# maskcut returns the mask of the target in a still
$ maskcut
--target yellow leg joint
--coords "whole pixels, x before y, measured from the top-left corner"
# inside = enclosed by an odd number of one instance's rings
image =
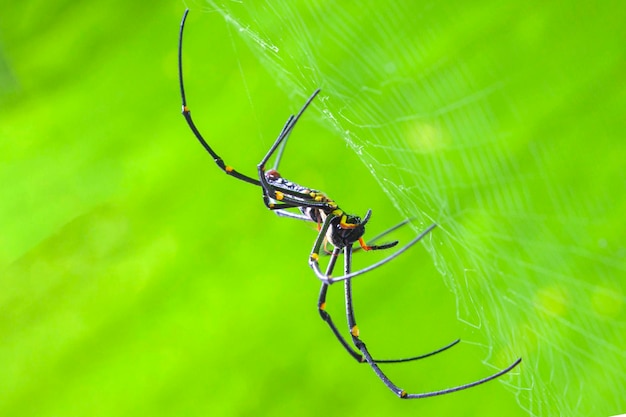
[[[325,301],[324,303],[322,303],[319,307],[320,310],[325,310],[326,305]]]
[[[281,201],[279,200],[283,200],[284,196],[285,195],[281,192],[277,191],[275,193],[275,199]]]
[[[357,325],[356,325],[351,328],[351,332],[352,336],[357,337],[359,336],[359,330]]]
[[[319,255],[316,253],[312,253],[310,257],[312,261],[318,262],[319,258]]]
[[[404,390],[402,390],[400,394],[401,399],[402,398],[406,398],[407,396],[407,392]]]
[[[227,172],[232,172],[234,169],[230,166],[225,166],[226,173]]]

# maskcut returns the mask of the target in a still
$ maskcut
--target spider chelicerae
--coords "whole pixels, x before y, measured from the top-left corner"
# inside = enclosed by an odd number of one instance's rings
[[[399,359],[374,359],[360,336],[353,308],[351,279],[374,269],[392,260],[414,245],[435,228],[436,224],[431,225],[404,246],[382,260],[358,271],[352,271],[352,255],[355,250],[373,251],[389,249],[397,245],[398,241],[377,245],[374,242],[407,223],[406,221],[392,227],[366,243],[363,238],[365,227],[371,216],[371,210],[368,210],[363,218],[349,214],[340,208],[337,203],[322,192],[290,181],[280,175],[278,168],[286,142],[300,117],[318,94],[320,89],[315,90],[297,114],[289,117],[272,146],[257,166],[258,177],[254,178],[239,172],[225,163],[206,141],[194,123],[187,105],[183,79],[182,58],[183,35],[185,23],[189,10],[184,12],[180,27],[178,51],[179,79],[182,103],[182,113],[190,129],[221,170],[227,174],[240,180],[261,188],[264,204],[277,215],[317,223],[318,234],[309,257],[309,264],[321,282],[321,287],[317,303],[320,316],[329,326],[335,336],[347,352],[360,363],[366,362],[385,385],[399,397],[405,399],[425,398],[455,392],[476,386],[497,378],[509,372],[521,362],[521,357],[507,367],[492,375],[470,383],[442,390],[420,393],[408,393],[392,382],[380,368],[378,364],[408,362],[428,357],[447,350],[461,341],[458,339],[435,351],[418,356]],[[354,348],[338,329],[325,308],[327,291],[330,285],[342,280],[345,288],[345,299],[349,332]],[[322,271],[319,262],[320,253],[328,241],[333,247],[326,270]],[[344,258],[344,270],[341,276],[332,276],[338,257],[343,250]],[[271,169],[266,169],[266,164],[276,153],[274,165]],[[288,210],[298,209],[299,213]]]

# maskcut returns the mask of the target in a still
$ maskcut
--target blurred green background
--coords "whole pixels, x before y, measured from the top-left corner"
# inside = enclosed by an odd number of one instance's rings
[[[620,2],[560,2],[544,4],[375,2],[331,4],[323,2],[233,2],[223,8],[203,3],[25,1],[0,7],[0,416],[176,416],[529,415],[610,415],[624,413],[624,312],[626,177],[624,173],[625,48],[624,11]],[[327,192],[347,210],[359,214],[373,208],[370,236],[408,216],[417,216],[416,231],[433,220],[441,225],[422,245],[378,271],[355,280],[355,303],[362,336],[377,357],[400,357],[431,351],[459,337],[468,342],[424,362],[384,367],[409,392],[436,390],[482,378],[521,355],[525,358],[519,370],[497,382],[444,397],[402,402],[388,392],[367,366],[356,364],[345,354],[315,310],[319,284],[305,263],[316,232],[309,225],[274,216],[263,207],[258,189],[223,176],[190,133],[180,113],[176,63],[178,24],[186,5],[192,9],[184,42],[188,99],[197,124],[228,163],[250,175],[287,118],[318,85],[325,90],[293,134],[282,169],[284,175]],[[342,289],[333,285],[328,307],[343,330]],[[362,267],[380,258],[381,254],[360,254],[354,262]],[[407,241],[416,230],[405,230],[394,237]]]

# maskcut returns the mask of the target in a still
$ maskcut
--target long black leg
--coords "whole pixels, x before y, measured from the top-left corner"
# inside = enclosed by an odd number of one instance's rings
[[[373,243],[396,230],[411,222],[412,219],[406,219],[401,222],[389,228],[370,239],[371,240],[367,243]]]
[[[289,116],[285,124],[281,130],[275,141],[261,161],[257,166],[257,170],[260,184],[263,188],[264,202],[268,208],[273,209],[275,204],[270,201],[273,200],[280,201],[281,203],[290,204],[296,207],[307,207],[327,210],[336,208],[336,206],[326,202],[315,201],[309,193],[303,193],[292,189],[287,190],[274,186],[267,180],[265,166],[275,153],[278,152],[275,159],[273,170],[277,170],[283,154],[287,141],[297,122],[321,90],[318,88],[310,96],[297,114]],[[284,194],[286,190],[288,195]]]
[[[321,317],[329,326],[336,337],[344,348],[353,358],[359,362],[363,362],[364,360],[363,356],[352,348],[339,331],[333,321],[329,313],[325,310],[326,304],[326,296],[329,285],[325,283],[322,283],[318,300],[318,310]],[[332,274],[338,256],[341,251],[341,248],[334,248],[327,267],[326,274],[328,275]]]
[[[300,192],[293,190],[288,190],[288,195],[284,195],[285,190],[270,184],[265,176],[265,165],[276,151],[278,148],[278,154],[275,159],[274,170],[277,170],[279,164],[288,138],[299,119],[315,97],[321,91],[318,88],[308,99],[296,116],[291,115],[286,122],[274,143],[257,167],[261,185],[263,189],[264,204],[271,210],[281,210],[286,208],[305,207],[322,209],[327,210],[331,206],[327,203],[313,200],[310,194]],[[279,203],[274,203],[271,201],[279,201]]]
[[[316,96],[320,91],[320,89],[316,89],[313,93],[307,100],[301,109],[296,116],[290,116],[287,122],[284,126],[274,143],[265,156],[258,165],[258,169],[259,177],[261,177],[265,168],[265,165],[272,156],[282,141],[286,139],[289,135],[295,126],[297,122],[307,108]]]
[[[233,168],[228,165],[226,165],[222,158],[210,147],[199,131],[192,119],[190,110],[187,105],[183,77],[182,51],[184,26],[189,10],[190,9],[186,9],[182,18],[180,26],[178,52],[178,62],[179,80],[182,103],[182,113],[188,125],[200,143],[211,156],[220,169],[228,175],[257,186],[261,186],[261,182],[258,180],[238,172]]]
[[[376,246],[372,245],[377,241],[381,239],[385,236],[391,233],[405,225],[411,222],[411,219],[406,219],[401,222],[391,227],[368,240],[367,245],[369,246],[373,246],[377,248],[381,248],[381,247],[385,249],[389,247],[392,247],[396,245],[398,241],[394,241],[386,244]],[[353,253],[362,249],[360,246],[353,246]]]
[[[492,375],[474,382],[455,387],[432,392],[420,393],[408,393],[403,389],[400,388],[387,377],[377,364],[377,361],[373,359],[364,342],[360,339],[359,330],[355,318],[353,305],[350,279],[346,279],[344,284],[346,293],[346,308],[348,323],[353,343],[362,354],[366,361],[372,368],[381,381],[393,392],[399,397],[405,399],[414,399],[431,397],[450,393],[470,388],[487,382],[497,378],[509,372],[521,362],[521,357],[506,368]],[[352,247],[348,246],[344,248],[344,272],[347,277],[351,274],[351,265]]]
[[[364,357],[350,345],[340,332],[334,323],[331,316],[326,310],[326,294],[330,284],[322,283],[318,300],[318,310],[321,317],[329,326],[335,336],[347,352],[356,360],[361,363],[366,362]],[[396,363],[407,362],[425,358],[441,352],[457,344],[461,340],[457,340],[435,351],[414,357],[398,359],[372,359],[377,363]],[[326,271],[326,275],[331,275],[335,266],[338,257],[342,248],[335,248],[332,253]],[[350,280],[345,280],[346,290],[346,300],[349,297],[351,304],[351,289],[349,288]]]
[[[273,167],[272,169],[277,170],[279,169],[279,165],[282,159],[282,158],[292,127],[290,128],[292,121],[294,117],[292,114],[288,119],[279,137],[283,135],[283,131],[289,128],[291,129],[285,134],[284,139],[281,144],[277,151]]]
[[[299,119],[320,91],[320,89],[316,89],[313,93],[307,100],[298,113],[294,116],[290,116],[277,138],[264,157],[257,166],[257,170],[260,183],[264,190],[264,195],[272,199],[279,200],[283,199],[282,192],[269,183],[265,175],[265,165],[279,148],[279,155],[277,156],[275,165],[277,166],[282,155],[286,141]],[[289,194],[293,196],[301,198],[302,200],[284,196],[284,202],[289,203],[300,203],[305,206],[329,209],[329,205],[326,203],[312,202],[309,195],[290,190]]]
[[[368,240],[367,245],[376,249],[386,249],[397,245],[398,241],[395,241],[381,245],[372,245],[377,241],[390,233],[407,224],[412,220],[410,219],[406,219],[399,223],[380,233],[374,237]],[[363,249],[357,244],[353,244],[353,252],[357,252]],[[330,252],[323,254],[330,255]]]

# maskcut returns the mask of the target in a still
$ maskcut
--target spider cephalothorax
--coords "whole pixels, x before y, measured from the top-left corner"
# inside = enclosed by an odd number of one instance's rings
[[[346,227],[341,225],[341,217],[337,217],[331,220],[329,228],[326,235],[328,240],[333,246],[343,248],[360,240],[365,232],[365,225],[367,221],[361,222],[361,217],[350,215],[346,215],[345,224],[350,225],[355,227]]]

